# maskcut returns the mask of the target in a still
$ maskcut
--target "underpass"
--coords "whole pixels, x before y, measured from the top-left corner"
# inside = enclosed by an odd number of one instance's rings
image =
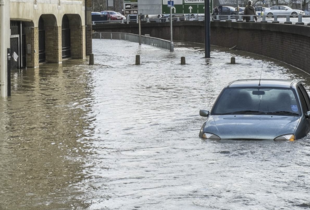
[[[171,210],[226,209],[238,210],[259,209],[301,209],[309,207],[308,201],[309,183],[309,154],[310,141],[309,137],[293,142],[253,141],[202,141],[198,136],[199,130],[205,119],[199,116],[199,109],[210,110],[220,91],[230,82],[237,79],[265,78],[292,79],[303,80],[308,91],[310,86],[309,76],[300,70],[275,60],[242,51],[212,46],[210,59],[204,58],[204,50],[202,44],[183,42],[177,42],[173,54],[169,50],[131,42],[106,39],[93,39],[95,65],[91,66],[80,60],[68,60],[59,65],[48,63],[39,68],[13,72],[11,100],[1,100],[0,115],[0,129],[2,136],[0,151],[0,208],[29,210],[38,209],[85,209],[90,210],[167,209]],[[141,65],[135,65],[135,55],[141,55]],[[181,56],[186,56],[186,65],[180,65]],[[236,64],[230,64],[230,57],[236,57]]]

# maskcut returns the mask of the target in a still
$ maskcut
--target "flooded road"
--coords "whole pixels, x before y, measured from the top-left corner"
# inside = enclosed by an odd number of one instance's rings
[[[293,142],[255,141],[203,141],[198,138],[199,130],[205,119],[199,116],[199,109],[210,109],[221,89],[234,79],[262,78],[303,79],[308,90],[310,86],[309,76],[301,71],[266,58],[241,52],[218,48],[212,48],[211,59],[205,59],[202,46],[179,45],[173,54],[166,50],[124,41],[106,40],[93,40],[96,66],[88,66],[86,62],[70,60],[64,62],[61,66],[50,64],[41,65],[39,69],[30,69],[12,74],[12,97],[6,101],[0,98],[0,130],[1,134],[0,149],[0,210],[83,209],[95,210],[100,209],[140,210],[219,209],[253,210],[266,209],[304,209],[310,207],[310,137]],[[141,66],[134,66],[135,54],[141,54]],[[180,56],[185,56],[187,65],[180,66]],[[231,56],[236,56],[236,65],[229,64]]]

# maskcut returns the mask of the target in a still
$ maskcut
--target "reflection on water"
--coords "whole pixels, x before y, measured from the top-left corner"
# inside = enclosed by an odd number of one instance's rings
[[[4,209],[43,209],[47,206],[52,209],[70,209],[76,202],[78,206],[84,206],[83,201],[75,200],[68,202],[69,197],[76,197],[80,192],[74,188],[74,184],[83,181],[85,177],[85,151],[89,149],[86,145],[79,142],[80,138],[92,134],[91,119],[89,115],[91,111],[91,104],[92,81],[90,71],[85,69],[85,65],[68,60],[63,66],[53,65],[43,65],[38,69],[30,69],[14,73],[13,80],[12,97],[6,102],[1,100],[1,131],[2,135],[0,159],[1,176],[0,181],[0,203]]]
[[[198,115],[199,109],[210,109],[220,90],[232,80],[250,78],[289,78],[304,79],[307,87],[310,83],[308,75],[290,67],[255,55],[213,47],[210,59],[203,59],[204,52],[200,45],[184,45],[180,43],[174,53],[164,50],[147,46],[138,47],[136,43],[106,40],[93,40],[96,66],[88,66],[86,62],[72,60],[66,61],[61,65],[46,64],[37,69],[31,69],[14,72],[12,76],[12,97],[7,100],[0,99],[0,130],[1,134],[0,149],[0,209],[125,209],[279,209],[290,209],[308,207],[309,177],[310,142],[307,138],[291,143],[229,141],[215,142],[202,142],[198,137],[198,132],[204,120]],[[141,53],[141,66],[133,65],[136,53]],[[180,66],[180,56],[185,56],[187,65]],[[236,57],[236,65],[229,64],[231,55]]]

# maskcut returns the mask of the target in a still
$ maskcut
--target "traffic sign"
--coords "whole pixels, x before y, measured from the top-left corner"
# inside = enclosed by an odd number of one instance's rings
[[[188,7],[188,8],[190,12],[191,14],[192,12],[193,7],[191,6]]]
[[[174,5],[174,1],[168,1],[168,7],[173,7]]]
[[[168,3],[172,1],[173,6],[176,8],[176,13],[179,14],[194,14],[201,13],[199,14],[205,13],[205,10],[204,5],[205,7],[204,0],[162,0],[162,14],[170,14],[170,10],[171,6],[168,6],[172,3]],[[209,0],[210,8],[209,6],[210,12],[211,14],[212,12],[213,5],[212,7],[213,0]]]

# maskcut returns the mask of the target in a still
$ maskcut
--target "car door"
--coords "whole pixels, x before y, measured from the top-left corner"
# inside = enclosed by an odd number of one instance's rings
[[[304,115],[308,112],[306,111],[310,111],[310,101],[309,96],[307,92],[301,83],[300,83],[297,88],[298,88],[298,94],[301,102],[303,115]],[[302,133],[303,131],[305,134],[306,135],[310,130],[310,118],[308,117],[303,117],[301,122],[301,126],[303,129]]]
[[[228,17],[226,16],[230,15],[230,9],[227,7],[222,7],[222,11],[221,15],[223,15],[222,18],[223,19],[227,19]]]
[[[277,15],[278,16],[280,12],[279,10],[279,6],[273,6],[270,8],[272,13],[274,14],[272,15]]]
[[[284,16],[286,16],[288,13],[287,8],[283,6],[280,6],[279,9],[279,15]]]
[[[262,11],[262,7],[258,6],[256,8],[255,6],[256,15],[260,16]]]

